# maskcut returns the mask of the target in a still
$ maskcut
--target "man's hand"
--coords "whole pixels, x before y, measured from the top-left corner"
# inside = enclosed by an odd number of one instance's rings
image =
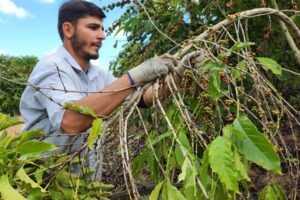
[[[171,56],[167,55],[163,55],[163,56],[156,58],[152,58],[146,61],[134,68],[128,71],[127,74],[130,80],[132,85],[136,85],[146,83],[156,79],[157,78],[161,76],[165,75],[170,72],[174,72],[174,68],[177,64],[176,60]]]
[[[202,64],[207,59],[204,51],[202,50],[196,50],[198,51],[194,51],[184,56],[178,64],[178,65],[175,69],[176,72],[181,78],[184,74],[185,69],[186,69],[193,66],[197,67],[197,66]],[[194,61],[192,64],[192,60],[194,60]]]

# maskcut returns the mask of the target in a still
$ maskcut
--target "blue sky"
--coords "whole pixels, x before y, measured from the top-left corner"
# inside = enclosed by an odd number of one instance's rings
[[[62,44],[57,31],[57,20],[58,10],[60,6],[65,0],[0,0],[0,54],[4,54],[12,56],[18,56],[33,55],[40,58],[53,51]],[[100,57],[96,62],[102,67],[107,69],[110,61],[116,57],[121,48],[122,44],[127,41],[121,32],[120,34],[107,37],[103,42],[103,46],[100,50]],[[104,27],[107,28],[124,12],[120,9],[116,9],[106,14],[107,16],[104,20]],[[109,0],[89,0],[100,6],[107,5],[113,1]],[[112,47],[116,40],[118,40],[118,45],[117,49]]]

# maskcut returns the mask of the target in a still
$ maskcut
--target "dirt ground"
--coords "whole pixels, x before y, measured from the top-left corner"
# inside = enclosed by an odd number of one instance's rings
[[[19,132],[20,132],[21,128],[22,130],[23,124],[18,124],[20,125],[16,125],[11,127],[7,129],[8,133],[8,135],[12,136]],[[22,117],[20,116],[16,117],[16,118],[22,121],[24,121]]]

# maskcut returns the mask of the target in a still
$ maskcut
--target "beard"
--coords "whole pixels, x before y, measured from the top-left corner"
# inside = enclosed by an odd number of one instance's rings
[[[85,40],[84,40],[80,38],[76,32],[75,33],[71,39],[71,43],[72,47],[77,55],[79,55],[85,59],[85,60],[89,62],[92,59],[98,59],[99,55],[98,53],[96,54],[91,54],[87,52],[84,51],[84,47],[89,45],[88,44]]]

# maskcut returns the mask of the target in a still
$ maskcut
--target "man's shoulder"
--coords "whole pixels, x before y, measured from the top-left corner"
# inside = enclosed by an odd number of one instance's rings
[[[39,80],[54,74],[57,74],[58,71],[61,72],[69,73],[68,68],[68,64],[63,58],[55,56],[46,56],[39,60],[39,61],[34,68],[29,78],[29,81]]]
[[[37,66],[44,65],[49,65],[52,66],[50,65],[54,66],[57,65],[61,64],[59,65],[63,64],[63,65],[67,64],[67,63],[64,58],[58,56],[50,55],[48,56],[46,56],[39,60],[39,63],[38,61]]]
[[[34,73],[39,72],[44,71],[42,72],[51,71],[56,71],[59,69],[60,71],[64,71],[68,68],[69,64],[66,61],[66,60],[61,57],[57,56],[46,56],[42,58],[41,58],[36,65],[33,71]]]

